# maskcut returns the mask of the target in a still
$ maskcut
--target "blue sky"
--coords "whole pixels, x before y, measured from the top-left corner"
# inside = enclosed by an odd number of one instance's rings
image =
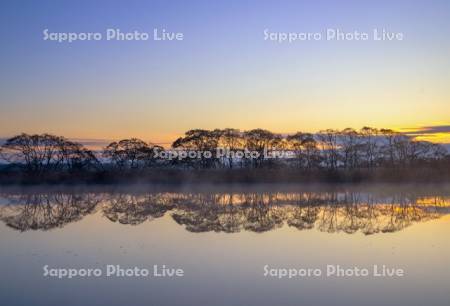
[[[300,130],[313,131],[323,128],[360,127],[364,125],[398,128],[448,124],[449,114],[450,82],[450,5],[448,1],[155,1],[77,1],[2,1],[0,12],[2,46],[0,50],[0,136],[8,136],[21,132],[48,132],[81,138],[118,138],[134,136],[153,141],[169,140],[191,128],[221,128],[231,126],[242,129],[261,127],[284,133]],[[371,31],[376,27],[404,33],[405,40],[392,42],[340,42],[320,41],[279,44],[263,40],[263,30],[294,32],[322,31],[327,28],[337,28],[347,31]],[[151,31],[156,28],[185,33],[183,42],[134,41],[130,42],[97,41],[66,43],[43,41],[42,31],[47,28],[56,32],[103,32],[108,28],[118,28],[124,31]]]

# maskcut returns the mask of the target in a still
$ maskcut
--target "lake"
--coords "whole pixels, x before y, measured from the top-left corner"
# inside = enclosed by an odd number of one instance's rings
[[[0,291],[2,305],[254,305],[450,305],[450,185],[406,185],[384,184],[362,185],[268,185],[251,185],[145,186],[141,185],[101,186],[0,187],[0,268],[2,272]],[[77,274],[70,278],[63,274],[69,270]],[[84,275],[89,269],[102,275]],[[135,275],[146,270],[151,272],[149,276]],[[177,270],[182,271],[182,276],[169,275]]]

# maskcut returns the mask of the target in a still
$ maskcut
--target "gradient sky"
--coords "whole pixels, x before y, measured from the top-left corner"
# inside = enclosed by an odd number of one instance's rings
[[[6,137],[22,132],[35,133],[48,132],[73,138],[116,139],[134,136],[149,141],[160,142],[171,141],[188,129],[233,127],[241,129],[264,128],[277,132],[316,131],[321,129],[370,126],[404,129],[450,125],[450,1],[424,1],[103,1],[2,1],[0,5],[0,137]],[[278,44],[264,39],[263,30],[290,32],[322,32],[328,28],[338,28],[344,31],[371,31],[376,27],[404,33],[404,40],[389,42],[362,41],[358,42],[315,41]],[[136,41],[121,42],[103,41],[64,43],[44,41],[42,31],[47,28],[56,32],[103,32],[108,28],[119,28],[123,31],[152,31],[154,27],[184,33],[184,40],[176,42]],[[438,138],[450,142],[448,131]]]

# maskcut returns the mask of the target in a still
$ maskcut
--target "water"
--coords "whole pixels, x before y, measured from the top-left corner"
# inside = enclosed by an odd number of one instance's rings
[[[309,305],[450,305],[450,245],[450,186],[395,185],[336,186],[252,185],[248,186],[202,186],[177,188],[140,186],[91,187],[12,187],[0,189],[0,297],[3,305]],[[347,269],[367,268],[371,273],[374,265],[404,270],[404,277],[343,277],[331,276],[283,278],[264,276],[265,269],[306,268],[326,270],[327,264]],[[141,267],[152,271],[154,265],[183,269],[184,277],[105,277],[106,265],[119,265],[123,268]],[[43,277],[45,265],[51,268],[97,268],[102,270],[103,276],[65,278]]]

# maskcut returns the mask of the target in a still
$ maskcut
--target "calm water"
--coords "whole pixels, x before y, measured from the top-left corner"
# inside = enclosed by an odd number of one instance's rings
[[[282,305],[450,305],[450,186],[420,186],[375,185],[354,187],[346,186],[321,186],[262,185],[258,186],[211,186],[175,188],[132,186],[104,187],[0,188],[0,297],[3,305]],[[44,265],[54,268],[98,268],[102,270],[109,264],[129,268],[136,267],[153,269],[153,265],[184,269],[184,277],[86,277],[64,278],[44,277]],[[404,277],[339,277],[333,276],[282,278],[264,276],[266,265],[271,268],[314,268],[326,271],[326,265],[337,265],[347,269],[355,267],[372,269],[373,265],[404,269]]]

